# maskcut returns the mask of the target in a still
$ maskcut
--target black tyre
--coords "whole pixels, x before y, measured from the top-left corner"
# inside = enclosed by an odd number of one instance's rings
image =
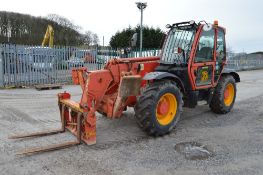
[[[161,136],[170,132],[176,125],[180,118],[182,111],[183,102],[182,99],[182,95],[179,88],[176,85],[176,84],[170,81],[164,81],[160,82],[155,82],[146,87],[139,98],[135,106],[135,117],[137,122],[142,129],[150,135],[157,136]]]
[[[235,80],[232,75],[228,75],[226,76],[222,76],[220,79],[216,88],[210,104],[210,107],[212,111],[218,114],[225,114],[229,112],[233,107],[235,102],[236,94],[236,84]]]

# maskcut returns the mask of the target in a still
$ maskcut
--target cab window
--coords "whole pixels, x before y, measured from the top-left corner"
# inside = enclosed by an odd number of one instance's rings
[[[225,52],[226,54],[225,49],[226,49],[225,44],[225,35],[223,30],[222,29],[218,29],[217,45],[216,54],[217,60],[218,62],[222,62],[225,58]]]
[[[215,33],[214,29],[211,29],[207,31],[203,30],[201,35],[199,41],[197,49],[195,58],[195,62],[202,62],[211,61],[213,60],[214,50],[214,41]]]

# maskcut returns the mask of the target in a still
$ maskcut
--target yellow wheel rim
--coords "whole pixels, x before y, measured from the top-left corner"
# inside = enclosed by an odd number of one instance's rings
[[[232,83],[231,83],[227,84],[227,85],[224,92],[224,102],[226,106],[229,106],[233,103],[234,97],[235,92],[234,87]]]
[[[173,120],[174,119],[177,112],[177,101],[176,97],[172,94],[170,93],[166,93],[160,98],[157,104],[156,110],[156,114],[158,123],[165,126],[166,125],[170,124]]]

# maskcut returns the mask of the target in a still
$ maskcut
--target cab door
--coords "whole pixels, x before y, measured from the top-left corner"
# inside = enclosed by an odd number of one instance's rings
[[[219,26],[216,30],[217,41],[216,46],[216,60],[215,69],[214,82],[216,85],[218,81],[225,65],[226,63],[226,51],[225,34],[225,30],[223,28],[219,28]]]
[[[199,38],[196,44],[196,50],[194,56],[192,60],[191,69],[191,75],[193,82],[193,90],[201,89],[205,89],[214,86],[214,82],[216,58],[215,49],[216,41],[215,43],[216,37],[216,30],[211,24],[211,28],[205,27],[203,27],[200,34]]]

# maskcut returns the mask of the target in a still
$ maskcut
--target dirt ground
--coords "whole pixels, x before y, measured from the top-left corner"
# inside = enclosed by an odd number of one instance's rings
[[[8,140],[7,136],[17,133],[31,132],[58,128],[60,125],[56,94],[62,91],[69,91],[75,100],[80,100],[81,90],[76,86],[66,86],[58,90],[37,91],[33,89],[22,89],[0,90],[0,175],[40,174],[44,175],[63,174],[97,174],[101,175],[118,174],[185,174],[217,174],[242,175],[263,174],[263,70],[247,72],[240,72],[242,82],[238,84],[238,91],[236,103],[231,113],[224,115],[219,115],[212,113],[207,105],[201,105],[194,109],[185,108],[181,120],[174,131],[169,135],[159,138],[149,137],[138,128],[133,116],[133,109],[128,110],[121,119],[110,120],[98,115],[97,136],[97,144],[93,146],[88,146],[84,144],[61,150],[29,156],[15,156],[16,151],[33,146],[44,146],[48,144],[74,140],[73,136],[68,132],[47,137],[18,140]],[[186,142],[195,142],[209,149],[212,154],[207,159],[199,160],[191,160],[175,149],[176,144],[180,144]]]

